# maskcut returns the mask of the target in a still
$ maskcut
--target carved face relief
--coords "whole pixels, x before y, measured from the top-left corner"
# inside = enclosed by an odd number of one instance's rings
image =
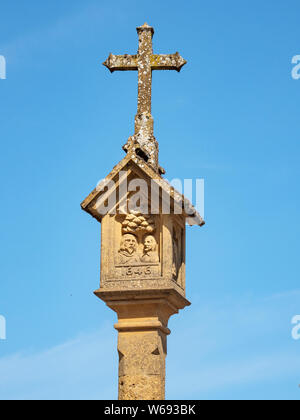
[[[159,262],[159,258],[157,250],[157,244],[156,240],[153,235],[147,235],[144,239],[144,247],[143,254],[141,260],[141,261],[146,262],[156,263]]]
[[[113,276],[124,278],[129,278],[156,277],[160,275],[160,265],[159,248],[155,233],[157,227],[157,223],[155,217],[148,215],[143,215],[139,213],[131,213],[116,219],[115,230],[115,242],[118,247],[116,251],[114,259],[116,272]]]
[[[156,251],[156,247],[157,247],[156,241],[154,237],[155,236],[149,235],[145,237],[144,242],[144,252],[146,253],[152,251]]]
[[[119,263],[124,264],[138,262],[139,258],[137,253],[137,249],[138,245],[137,240],[135,236],[131,234],[126,234],[122,236],[121,241],[119,252]]]
[[[128,253],[129,254],[133,254],[137,249],[137,241],[134,235],[130,234],[127,234],[123,236],[121,242],[120,251],[124,251]]]

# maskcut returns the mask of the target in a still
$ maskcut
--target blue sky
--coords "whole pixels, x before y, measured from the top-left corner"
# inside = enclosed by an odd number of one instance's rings
[[[169,1],[63,1],[7,1],[1,6],[0,52],[7,60],[7,80],[0,80],[0,169],[2,181],[0,295],[0,312],[7,320],[7,341],[0,341],[0,399],[117,399],[117,364],[115,314],[92,294],[99,284],[100,225],[80,209],[80,202],[124,155],[121,147],[133,132],[136,109],[137,74],[133,72],[111,74],[101,64],[110,53],[135,53],[138,47],[135,27],[147,22],[155,28],[154,51],[160,53],[179,52],[188,62],[181,72],[155,72],[153,78],[153,111],[156,137],[160,145],[160,161],[169,178],[205,178],[205,227],[187,228],[187,296],[193,305],[170,319],[171,334],[168,343],[166,394],[168,399],[230,399],[237,398],[300,399],[300,342],[291,338],[291,318],[300,312],[299,259],[299,159],[300,153],[299,114],[300,80],[291,79],[292,57],[300,53],[299,2],[267,1]]]

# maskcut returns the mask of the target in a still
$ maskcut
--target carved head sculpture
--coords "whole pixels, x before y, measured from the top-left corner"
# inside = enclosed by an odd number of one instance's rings
[[[128,253],[128,254],[132,254],[136,252],[137,250],[137,241],[136,237],[132,234],[126,234],[122,236],[120,247],[120,251],[124,251]]]
[[[144,239],[144,247],[143,254],[141,258],[141,261],[145,263],[158,263],[159,261],[159,256],[157,250],[157,243],[155,237],[152,235],[147,235]]]
[[[155,252],[157,248],[157,245],[156,240],[153,235],[147,235],[144,240],[144,252],[147,253],[153,251],[151,252]]]

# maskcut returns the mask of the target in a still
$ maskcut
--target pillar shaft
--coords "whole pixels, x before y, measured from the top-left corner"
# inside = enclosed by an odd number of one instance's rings
[[[119,366],[119,400],[163,400],[165,397],[165,377],[166,335],[158,330],[125,331],[127,330],[119,331],[118,340]]]
[[[190,304],[186,299],[173,289],[145,290],[132,291],[108,291],[100,289],[94,293],[118,314],[118,323],[114,325],[118,332],[119,376],[119,400],[165,400],[165,361],[167,353],[167,335],[171,333],[167,326],[170,316],[177,313],[181,309]]]

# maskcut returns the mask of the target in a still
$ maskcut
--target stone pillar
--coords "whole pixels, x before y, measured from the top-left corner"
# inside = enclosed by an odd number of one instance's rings
[[[189,201],[165,181],[160,175],[166,172],[158,165],[158,144],[153,133],[153,118],[151,114],[152,70],[175,70],[179,72],[186,62],[179,54],[153,54],[152,42],[153,28],[146,23],[137,28],[139,39],[138,54],[109,55],[108,59],[103,63],[111,72],[133,70],[138,72],[138,106],[135,122],[135,132],[123,147],[128,155],[106,176],[106,182],[100,183],[81,204],[82,209],[102,223],[101,244],[101,274],[100,289],[94,293],[118,314],[118,323],[114,326],[118,331],[119,373],[119,399],[165,399],[165,360],[167,352],[167,336],[170,332],[167,326],[169,317],[190,304],[185,298],[185,224],[203,226],[204,221]],[[138,187],[139,202],[147,203],[148,209],[144,215],[137,202],[131,203],[134,192],[122,187],[129,181],[142,181],[146,189]],[[135,204],[134,210],[128,204]]]
[[[167,335],[171,333],[167,326],[169,317],[191,303],[173,289],[152,290],[126,291],[106,291],[100,289],[94,293],[108,304],[107,305],[118,314],[118,323],[114,325],[118,332],[119,376],[119,400],[165,400],[165,360],[167,352]]]
[[[145,322],[145,326],[139,326],[140,330],[136,331],[132,331],[129,327],[122,326],[119,330],[118,344],[119,362],[119,400],[163,400],[165,397],[165,372],[166,342],[166,335],[154,327],[153,330],[147,330],[147,326]]]

